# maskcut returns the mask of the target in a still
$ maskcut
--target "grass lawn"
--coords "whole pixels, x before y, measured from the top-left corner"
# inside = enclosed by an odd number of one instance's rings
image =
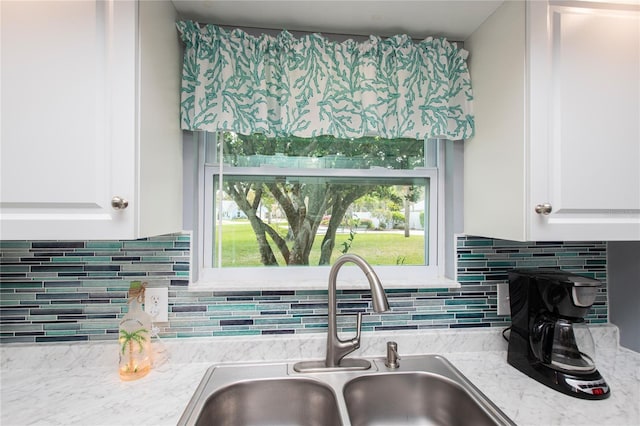
[[[413,230],[410,238],[405,238],[403,232],[391,231],[370,231],[358,230],[355,236],[349,252],[363,256],[371,265],[394,265],[398,264],[415,265],[424,265],[424,236],[421,231]],[[261,266],[259,253],[255,235],[248,221],[235,221],[223,224],[223,266],[227,267],[232,266],[240,267],[245,266]],[[314,245],[310,257],[311,266],[318,264],[321,242],[325,234],[318,234],[314,241]],[[349,236],[348,232],[336,234],[336,242],[332,257],[332,262],[341,255],[342,243],[348,240]],[[272,247],[280,265],[285,265],[284,260],[273,244]],[[287,224],[281,224],[279,230],[280,235],[285,236],[287,232]]]

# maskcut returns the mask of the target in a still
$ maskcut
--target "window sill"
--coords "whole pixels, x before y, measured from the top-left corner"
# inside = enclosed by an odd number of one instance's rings
[[[276,282],[272,281],[266,281],[256,276],[255,280],[243,280],[240,285],[237,280],[217,280],[214,282],[210,282],[202,280],[194,283],[189,283],[189,291],[277,291],[290,290],[294,291],[301,290],[326,290],[328,286],[328,278],[308,279],[296,280],[295,284],[280,281]],[[427,277],[416,280],[392,279],[382,279],[384,290],[397,289],[460,288],[460,282],[444,277]],[[360,280],[344,279],[338,278],[338,290],[368,289],[366,278],[363,276]]]

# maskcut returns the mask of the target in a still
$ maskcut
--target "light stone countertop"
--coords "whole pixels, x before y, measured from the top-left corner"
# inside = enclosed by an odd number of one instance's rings
[[[36,345],[4,345],[0,347],[1,424],[5,426],[24,425],[175,425],[207,369],[217,363],[292,361],[323,358],[326,337],[322,334],[296,336],[193,339],[171,339],[155,345],[159,351],[163,345],[169,359],[138,381],[124,382],[119,379],[117,371],[117,356],[118,346],[116,342]],[[396,340],[401,355],[436,353],[447,358],[518,425],[608,425],[613,426],[640,425],[640,354],[617,346],[618,335],[616,326],[591,327],[597,349],[597,367],[612,389],[612,397],[601,401],[582,400],[561,394],[538,383],[506,364],[506,344],[498,330],[467,330],[463,331],[433,330],[405,333],[383,332],[363,333],[361,349],[351,356],[378,357],[384,354],[386,341]]]

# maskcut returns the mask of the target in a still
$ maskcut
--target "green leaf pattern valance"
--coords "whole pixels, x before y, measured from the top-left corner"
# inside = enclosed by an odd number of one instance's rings
[[[384,39],[374,36],[361,43],[350,40],[340,43],[330,41],[318,34],[310,34],[297,39],[285,30],[276,37],[265,35],[254,37],[239,29],[229,31],[213,25],[201,26],[191,20],[177,23],[185,46],[182,83],[181,118],[183,129],[212,131],[229,130],[244,134],[262,133],[268,136],[287,136],[310,137],[324,135],[347,138],[377,135],[386,138],[419,138],[444,137],[450,139],[465,139],[473,134],[472,96],[470,78],[466,62],[467,52],[444,39],[431,37],[415,44],[406,34]]]

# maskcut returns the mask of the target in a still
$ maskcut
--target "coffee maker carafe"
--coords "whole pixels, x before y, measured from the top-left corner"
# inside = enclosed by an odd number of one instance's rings
[[[508,363],[529,376],[542,383],[565,394],[585,399],[606,399],[610,394],[609,388],[595,366],[595,350],[592,337],[584,322],[584,318],[595,300],[600,281],[554,269],[517,269],[509,271],[509,291],[512,323],[508,348]]]

